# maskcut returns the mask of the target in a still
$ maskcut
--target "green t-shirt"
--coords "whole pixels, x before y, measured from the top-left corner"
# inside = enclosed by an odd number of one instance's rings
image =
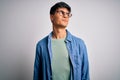
[[[52,65],[51,63],[52,69],[52,76],[53,80],[69,80],[70,74],[70,64],[68,52],[66,45],[64,40],[66,39],[52,39],[52,54],[53,52],[52,61]]]

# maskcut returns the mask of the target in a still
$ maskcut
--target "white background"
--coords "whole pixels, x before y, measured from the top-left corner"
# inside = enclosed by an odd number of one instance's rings
[[[33,67],[34,63],[35,51],[36,43],[41,39],[47,35],[52,31],[52,25],[50,21],[49,14],[50,7],[54,5],[55,3],[59,1],[59,0],[27,0],[0,0],[0,80],[32,80],[33,78]],[[82,38],[85,42],[88,50],[88,54],[90,67],[90,76],[91,80],[120,80],[120,27],[120,0],[63,0],[71,6],[73,15],[70,20],[67,29],[73,34],[78,37]]]

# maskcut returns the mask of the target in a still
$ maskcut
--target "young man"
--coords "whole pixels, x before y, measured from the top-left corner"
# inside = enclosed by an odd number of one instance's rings
[[[71,14],[71,9],[69,5],[64,2],[59,2],[55,4],[55,5],[51,7],[50,14],[50,18],[52,23],[53,31],[47,36],[38,42],[36,48],[36,53],[34,67],[34,80],[90,80],[89,77],[89,69],[87,53],[85,44],[84,44],[83,40],[72,35],[66,28],[68,24],[69,19],[72,15]]]

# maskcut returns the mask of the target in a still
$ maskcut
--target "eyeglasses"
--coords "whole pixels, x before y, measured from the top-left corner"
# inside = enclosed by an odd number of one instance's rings
[[[70,18],[72,15],[72,14],[68,12],[68,13],[61,10],[55,12],[59,13],[60,16],[64,16],[67,15],[65,16]]]

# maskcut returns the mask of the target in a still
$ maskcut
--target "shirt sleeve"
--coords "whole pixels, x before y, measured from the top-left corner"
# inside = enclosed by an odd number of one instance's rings
[[[87,49],[85,43],[83,41],[82,48],[82,80],[90,80],[89,73],[89,65],[88,58]]]
[[[41,53],[40,48],[40,47],[37,43],[36,50],[35,58],[34,65],[34,71],[33,80],[42,80],[42,68],[41,63],[42,65],[41,56],[40,51]]]

